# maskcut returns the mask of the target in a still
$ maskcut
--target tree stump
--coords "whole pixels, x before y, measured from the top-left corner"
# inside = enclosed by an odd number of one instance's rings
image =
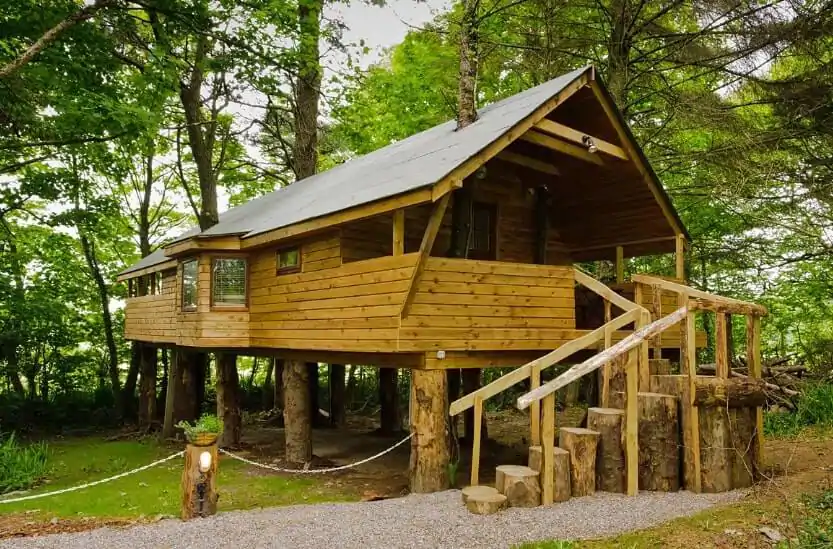
[[[732,489],[743,488],[752,486],[754,479],[753,473],[757,465],[754,458],[755,408],[737,408],[729,410],[729,418],[732,441]]]
[[[734,452],[731,450],[732,442],[728,417],[728,409],[724,407],[698,407],[699,418],[701,469],[701,487],[703,492],[710,493],[717,493],[732,490],[732,457]]]
[[[507,497],[509,507],[533,507],[541,505],[541,490],[538,472],[528,467],[513,465],[501,465],[496,468],[496,487],[499,492]]]
[[[570,499],[571,495],[570,462],[570,452],[558,447],[553,448],[554,462],[554,475],[553,484],[554,502],[561,502]],[[540,473],[543,463],[543,454],[541,446],[532,446],[529,450],[529,467],[534,470]]]
[[[606,408],[588,408],[587,428],[600,433],[596,459],[596,490],[619,493],[624,493],[626,488],[626,466],[624,450],[624,431],[625,411],[620,409]]]
[[[310,398],[308,377],[309,369],[305,363],[298,361],[287,361],[283,369],[284,401],[283,411],[285,430],[285,458],[287,462],[299,465],[307,463],[311,460],[312,456]]]
[[[576,497],[591,495],[595,492],[595,478],[596,454],[599,436],[599,432],[581,428],[560,428],[559,433],[559,446],[570,453],[570,471],[572,496]]]
[[[639,415],[638,431],[639,451],[639,488],[644,490],[663,491],[677,491],[680,487],[680,431],[678,411],[678,400],[675,396],[656,393],[638,393]]]
[[[626,372],[627,358],[627,354],[620,356],[609,363],[610,371],[607,408],[625,408]]]
[[[481,496],[495,494],[499,494],[499,491],[497,489],[490,486],[480,485],[473,486],[468,486],[462,489],[461,493],[463,505],[467,502],[470,497],[476,495]]]
[[[409,473],[409,484],[412,493],[423,493],[440,491],[449,488],[448,468],[449,460],[449,451],[447,440],[446,418],[447,414],[446,389],[446,372],[442,370],[425,370],[415,369],[410,372],[412,377],[411,390],[411,431],[414,435],[411,441],[411,449]]]
[[[469,497],[465,504],[467,509],[473,514],[484,515],[493,514],[507,507],[508,501],[508,497],[499,493],[495,492],[490,494],[475,494]]]
[[[199,516],[203,517],[212,515],[216,513],[218,496],[216,489],[216,477],[218,457],[216,443],[209,446],[200,446],[188,444],[185,451],[185,463],[181,481],[181,519],[186,520]],[[204,452],[208,452],[211,456],[211,464],[209,469],[204,473],[200,471],[200,455]]]

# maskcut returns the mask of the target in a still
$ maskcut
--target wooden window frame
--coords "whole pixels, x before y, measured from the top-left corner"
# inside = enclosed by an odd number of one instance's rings
[[[211,256],[210,267],[210,286],[209,290],[211,310],[231,311],[248,311],[250,295],[250,270],[249,261],[247,256],[231,255],[217,255]],[[245,299],[243,304],[219,304],[215,302],[214,289],[214,269],[216,260],[232,259],[243,260],[245,269],[244,278],[244,291]]]
[[[302,271],[302,265],[303,261],[302,256],[302,250],[300,245],[295,245],[291,246],[287,246],[277,249],[275,253],[276,265],[276,274],[279,275],[298,273]],[[297,265],[289,267],[280,268],[280,253],[297,250],[298,256],[298,261]]]
[[[472,202],[472,221],[474,218],[474,212],[475,208],[480,208],[489,210],[490,218],[489,236],[491,244],[491,249],[484,254],[470,249],[466,250],[466,259],[493,261],[498,260],[498,234],[499,212],[498,204],[492,202],[476,200]],[[472,222],[472,232],[473,230],[473,220]]]
[[[182,261],[180,264],[180,281],[179,285],[180,293],[180,306],[182,312],[195,312],[198,310],[199,298],[199,258],[192,258]],[[184,285],[185,281],[184,273],[186,265],[193,262],[197,265],[197,271],[195,280],[196,302],[194,305],[185,305],[185,287]]]

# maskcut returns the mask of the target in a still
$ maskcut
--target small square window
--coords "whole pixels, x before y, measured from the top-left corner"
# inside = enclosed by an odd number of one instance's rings
[[[277,253],[277,273],[282,274],[296,272],[300,271],[301,265],[301,256],[299,247],[281,249]]]
[[[182,310],[195,310],[197,307],[198,281],[198,261],[194,259],[182,263]]]

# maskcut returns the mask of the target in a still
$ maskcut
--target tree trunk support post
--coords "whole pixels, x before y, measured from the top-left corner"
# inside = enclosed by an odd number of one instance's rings
[[[716,377],[723,379],[728,379],[730,374],[730,367],[728,359],[728,330],[727,313],[715,312],[715,373]]]
[[[761,343],[761,317],[751,315],[747,317],[746,329],[747,331],[747,364],[750,377],[760,380],[762,373],[760,347]],[[753,478],[760,478],[760,468],[762,464],[763,456],[763,445],[764,441],[763,430],[763,412],[760,405],[755,408],[755,432],[753,446]]]
[[[626,370],[626,442],[625,446],[626,464],[626,489],[628,495],[633,496],[638,494],[639,457],[638,452],[638,384],[638,348],[628,352],[628,358]]]
[[[675,270],[676,278],[682,281],[685,281],[685,246],[686,242],[684,234],[677,234],[675,241]]]
[[[218,464],[218,447],[216,443],[208,445],[201,445],[187,444],[185,451],[185,459],[184,468],[181,480],[181,516],[183,520],[214,515],[217,510],[217,501],[219,496],[216,487],[216,480]]]
[[[405,244],[405,210],[401,208],[393,212],[392,255],[397,256],[404,254]]]
[[[613,364],[609,362],[602,366],[601,371],[601,385],[599,390],[600,400],[600,406],[605,407],[609,406],[610,396],[610,381],[612,372]],[[605,324],[609,323],[612,318],[612,307],[610,301],[604,300],[604,318]],[[612,345],[612,332],[609,327],[605,327],[604,334],[604,349],[609,349]]]
[[[624,282],[624,250],[622,246],[617,246],[616,249],[615,263],[616,283],[620,284]]]
[[[411,492],[422,493],[441,491],[449,487],[448,467],[450,458],[447,440],[448,433],[446,427],[449,423],[446,417],[448,410],[446,381],[447,382],[446,370],[431,370],[411,369],[412,380],[410,397],[412,414],[410,420],[412,437],[409,473],[409,483]]]
[[[684,459],[685,485],[688,490],[698,493],[702,491],[700,443],[699,412],[694,403],[696,388],[696,373],[697,369],[695,313],[690,310],[681,323],[681,349],[680,370],[682,375],[687,375],[682,398],[682,412],[684,428],[684,445],[685,455]],[[688,302],[688,295],[681,293],[678,298],[681,306]]]

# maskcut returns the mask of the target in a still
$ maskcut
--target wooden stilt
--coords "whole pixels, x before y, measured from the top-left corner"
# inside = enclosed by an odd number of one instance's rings
[[[542,505],[551,505],[554,501],[554,481],[555,465],[554,460],[555,434],[555,393],[551,393],[543,399],[543,427],[541,435],[541,445],[543,454],[541,475],[542,499]]]
[[[483,408],[483,399],[479,395],[475,397],[473,409],[474,415],[472,437],[471,484],[473,486],[479,485],[479,470],[480,460],[481,438],[481,431]]]
[[[216,358],[216,376],[217,416],[223,424],[223,430],[219,442],[220,447],[234,447],[239,445],[242,425],[239,380],[237,368],[237,355],[233,353],[217,353]]]
[[[627,491],[627,495],[636,495],[638,491],[638,447],[638,390],[637,349],[628,352],[628,362],[626,372],[626,442],[625,446]]]
[[[420,493],[440,491],[449,488],[448,468],[449,454],[447,442],[446,421],[447,406],[446,401],[446,372],[442,370],[425,370],[413,369],[411,397],[412,405],[411,431],[414,435],[411,441],[411,452],[409,478],[411,492]]]
[[[746,325],[747,335],[747,361],[750,378],[761,379],[761,363],[760,344],[761,318],[756,316],[748,316]],[[760,469],[763,462],[763,445],[764,441],[763,428],[763,412],[761,406],[756,406],[754,412],[755,436],[753,446],[753,466],[755,479],[760,478]]]
[[[287,462],[299,465],[307,463],[312,459],[311,423],[311,415],[310,411],[311,403],[308,378],[309,370],[304,362],[293,360],[285,363],[283,373],[283,378],[285,390],[284,399],[285,450],[285,458]]]
[[[681,323],[681,358],[680,365],[681,373],[687,377],[681,403],[684,427],[683,442],[685,452],[684,465],[684,481],[687,489],[697,493],[702,492],[700,432],[698,408],[694,404],[696,384],[696,348],[695,313],[690,311]],[[688,295],[680,294],[680,304],[687,303]]]
[[[400,431],[401,427],[401,421],[399,415],[398,380],[398,369],[394,368],[378,368],[378,384],[380,403],[380,433],[385,434],[390,434]]]

